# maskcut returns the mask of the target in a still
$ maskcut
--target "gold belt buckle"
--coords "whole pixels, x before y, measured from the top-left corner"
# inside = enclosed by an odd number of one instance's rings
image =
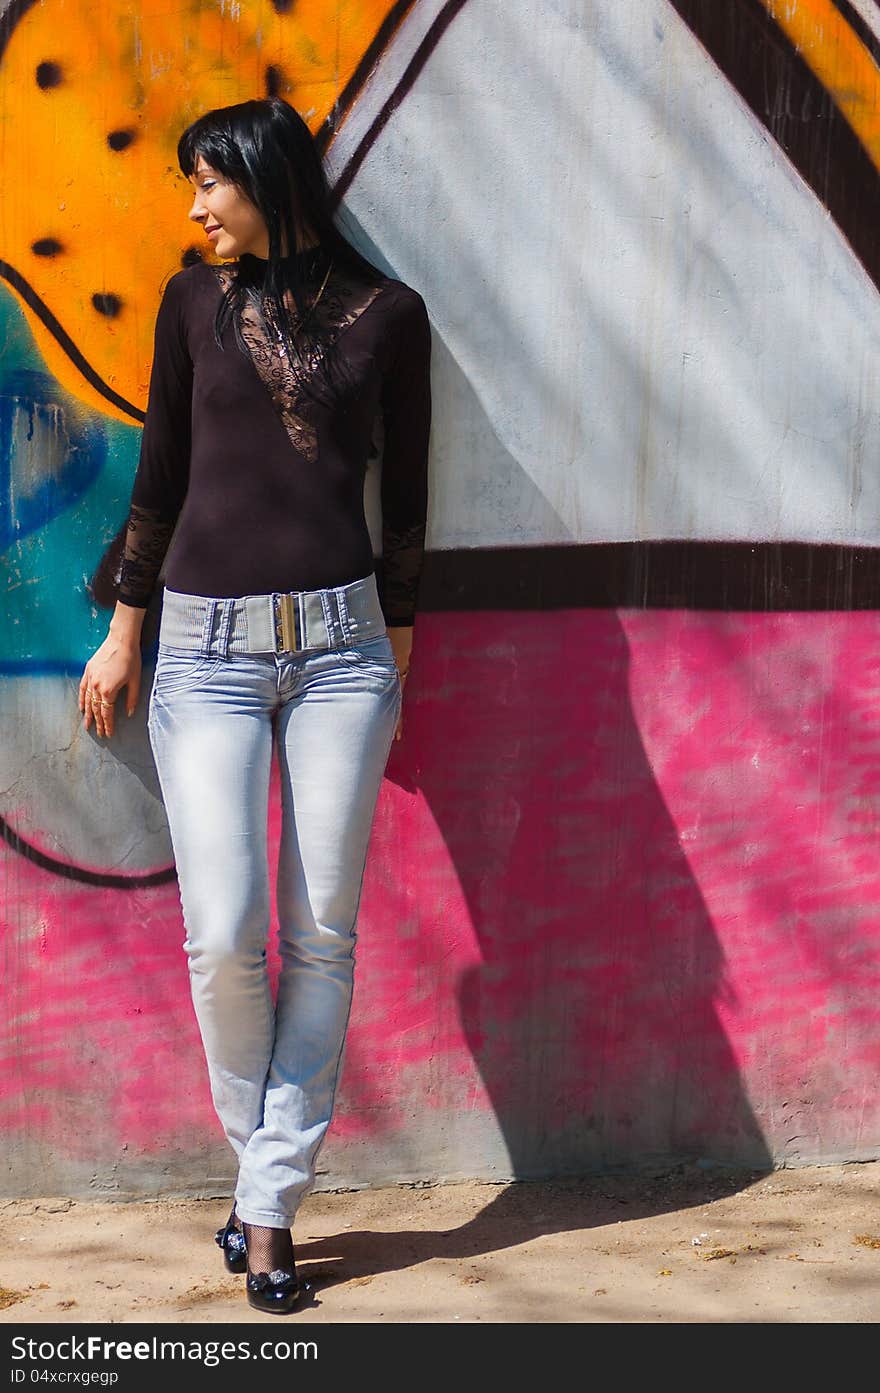
[[[295,602],[294,595],[290,593],[276,595],[275,633],[276,637],[276,651],[297,651],[300,646],[298,630],[298,607]]]

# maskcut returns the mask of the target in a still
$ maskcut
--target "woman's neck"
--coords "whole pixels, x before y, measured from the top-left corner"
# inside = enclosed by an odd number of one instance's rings
[[[282,255],[279,259],[279,264],[282,271],[292,269],[298,274],[297,279],[307,279],[324,268],[326,263],[326,253],[320,242],[315,242],[306,247],[299,248],[291,255]],[[243,268],[249,268],[250,275],[256,283],[265,280],[269,264],[269,260],[254,253],[245,253],[238,259]]]

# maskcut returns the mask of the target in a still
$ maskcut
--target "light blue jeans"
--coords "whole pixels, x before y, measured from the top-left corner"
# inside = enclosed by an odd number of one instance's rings
[[[401,706],[401,686],[388,633],[329,650],[213,657],[160,645],[149,704],[148,727],[177,866],[193,1004],[203,1043],[215,1109],[239,1162],[235,1199],[238,1217],[253,1225],[287,1228],[314,1182],[316,1157],[330,1123],[352,998],[356,923],[374,811]],[[267,974],[266,948],[270,918],[270,889],[267,852],[267,811],[273,743],[281,770],[282,824],[277,893],[281,969],[274,1003]]]

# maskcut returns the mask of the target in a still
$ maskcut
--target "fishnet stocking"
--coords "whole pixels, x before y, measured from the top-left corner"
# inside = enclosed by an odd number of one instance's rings
[[[252,1275],[266,1273],[275,1281],[280,1280],[280,1274],[295,1274],[294,1247],[290,1230],[259,1226],[243,1223],[242,1227],[247,1247],[248,1269]]]

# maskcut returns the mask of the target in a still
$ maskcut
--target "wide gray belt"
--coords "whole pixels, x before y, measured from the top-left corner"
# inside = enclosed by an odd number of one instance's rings
[[[379,598],[375,572],[346,585],[324,589],[223,598],[191,595],[164,588],[158,640],[165,646],[199,653],[203,656],[291,652],[347,646],[386,633],[386,625]]]

